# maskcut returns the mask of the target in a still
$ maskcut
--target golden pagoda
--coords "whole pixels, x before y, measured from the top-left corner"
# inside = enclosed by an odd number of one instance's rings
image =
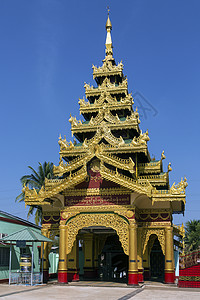
[[[132,286],[152,277],[163,277],[164,283],[174,283],[174,253],[173,236],[175,231],[179,233],[179,228],[172,225],[172,214],[184,212],[185,206],[185,189],[187,185],[186,177],[176,185],[169,186],[169,172],[171,168],[170,163],[167,172],[163,172],[162,162],[165,157],[163,150],[160,160],[152,160],[148,151],[147,143],[149,139],[148,131],[142,133],[139,127],[140,122],[138,111],[133,110],[133,99],[128,90],[127,78],[123,73],[123,62],[116,64],[113,55],[113,49],[111,35],[112,27],[108,12],[108,18],[106,24],[106,54],[101,67],[93,66],[93,77],[97,86],[85,84],[85,99],[79,99],[80,113],[83,117],[84,121],[70,115],[71,131],[76,140],[67,142],[66,138],[59,137],[60,157],[59,165],[54,167],[55,179],[46,179],[45,184],[39,192],[24,186],[26,204],[41,206],[43,212],[42,233],[46,236],[52,238],[59,235],[59,254],[58,281],[63,284],[71,280],[79,280],[79,273],[82,268],[84,278],[98,278],[102,280],[123,280]],[[48,278],[48,256],[50,249],[46,242],[44,246],[45,263],[44,268],[44,276]],[[80,247],[83,255],[83,261],[80,267]]]

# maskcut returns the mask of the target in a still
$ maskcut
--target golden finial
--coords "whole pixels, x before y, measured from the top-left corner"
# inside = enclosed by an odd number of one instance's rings
[[[168,168],[168,172],[172,171],[171,163],[169,161]]]
[[[108,12],[108,16],[106,24],[106,29],[109,29],[112,30],[112,26],[109,16],[109,14],[110,10],[108,5],[107,7]],[[108,31],[109,30],[107,30],[107,31]]]
[[[164,150],[163,149],[161,156],[161,160],[163,160],[167,157],[164,155]]]
[[[111,34],[112,26],[109,16],[110,9],[108,8],[110,7],[107,7],[108,11],[108,16],[106,24],[106,29],[107,33],[106,40],[106,54],[110,59],[110,57],[112,58],[113,51],[112,50],[113,47],[112,44]]]

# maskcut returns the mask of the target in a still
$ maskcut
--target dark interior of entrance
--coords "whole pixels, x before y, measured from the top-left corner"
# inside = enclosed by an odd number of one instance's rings
[[[94,259],[94,266],[96,257],[96,266],[97,268],[94,276],[90,278],[86,278],[84,275],[85,260],[84,256],[87,255],[83,252],[88,250],[84,246],[84,238],[79,245],[79,259],[80,277],[79,275],[80,280],[93,280],[108,281],[127,282],[128,274],[128,256],[124,254],[122,246],[116,231],[111,228],[99,227],[91,228],[84,228],[78,233],[83,236],[88,232],[94,234],[93,245],[94,250],[96,246],[95,243],[98,239],[102,240],[102,237],[104,240],[99,249],[98,254]],[[97,239],[94,238],[97,237]]]
[[[113,234],[115,235],[110,236],[107,238],[103,249],[101,254],[99,256],[99,279],[105,281],[117,281],[126,282],[127,278],[128,266],[128,256],[124,254],[123,247],[122,249],[121,243],[117,234]]]
[[[150,257],[150,268],[151,280],[158,281],[164,281],[164,257],[159,241],[157,237],[154,242],[153,246],[151,250]]]

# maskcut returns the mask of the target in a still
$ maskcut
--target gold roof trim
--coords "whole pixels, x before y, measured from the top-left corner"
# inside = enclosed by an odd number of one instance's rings
[[[33,205],[36,203],[40,203],[40,205],[49,204],[51,203],[49,201],[45,201],[45,199],[53,197],[58,194],[62,191],[67,188],[69,188],[80,183],[84,181],[87,176],[87,169],[85,164],[80,170],[72,174],[65,179],[58,179],[50,180],[46,179],[45,182],[48,187],[48,181],[51,182],[51,187],[50,185],[48,190],[44,189],[44,185],[38,193],[35,189],[29,189],[28,185],[24,187],[23,190],[25,193],[25,204],[28,205]]]
[[[169,184],[169,179],[168,172],[165,172],[167,173],[153,175],[139,176],[138,179],[138,183],[142,183],[146,181],[147,180],[154,186],[168,186]]]
[[[104,76],[119,75],[121,78],[123,75],[123,66],[122,62],[118,63],[118,65],[113,65],[111,61],[105,60],[102,66],[103,67],[97,67],[93,65],[92,67],[93,69],[93,79],[95,79],[97,77]]]
[[[89,84],[84,83],[85,93],[86,97],[98,95],[100,95],[102,91],[108,91],[108,92],[117,94],[122,93],[128,94],[127,91],[128,85],[127,78],[124,78],[121,84],[120,82],[119,85],[114,84],[116,83],[111,83],[109,79],[106,77],[101,85],[95,88],[95,87]]]

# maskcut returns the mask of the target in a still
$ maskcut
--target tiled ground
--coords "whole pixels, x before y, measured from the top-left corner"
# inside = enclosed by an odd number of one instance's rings
[[[112,283],[106,282],[85,281],[83,282],[73,283],[66,285],[59,285],[54,282],[50,283],[52,284],[30,287],[32,286],[16,286],[14,285],[10,286],[7,284],[0,284],[0,299],[10,299],[21,300],[25,299],[27,300],[32,299],[36,300],[43,299],[67,299],[80,300],[84,299],[91,300],[98,300],[102,299],[107,300],[124,300],[133,299],[131,300],[143,299],[154,300],[152,299],[189,300],[195,300],[200,299],[200,289],[180,289],[174,286],[167,286],[163,284],[159,283],[148,283],[139,288],[128,287],[124,284]]]

